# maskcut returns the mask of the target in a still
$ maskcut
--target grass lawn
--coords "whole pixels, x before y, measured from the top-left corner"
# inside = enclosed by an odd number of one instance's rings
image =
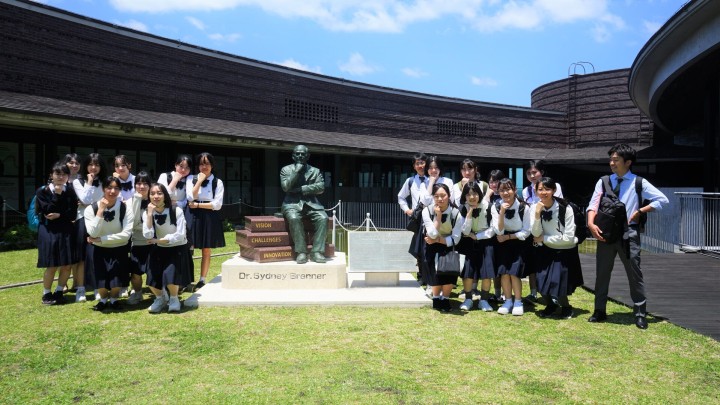
[[[582,290],[570,297],[578,316],[570,320],[540,319],[530,310],[522,318],[478,312],[444,314],[428,309],[384,309],[349,307],[251,308],[198,308],[175,314],[148,315],[149,294],[141,305],[119,313],[103,314],[92,311],[93,302],[47,307],[40,305],[41,285],[0,290],[0,403],[371,403],[375,404],[518,403],[680,403],[697,404],[720,403],[720,344],[715,340],[650,317],[650,328],[644,332],[634,327],[630,309],[608,302],[613,323],[587,324],[593,296]],[[35,250],[0,253],[0,285],[40,279],[42,270],[35,268]],[[212,259],[211,277],[219,273],[224,256]],[[228,247],[213,252],[236,251],[233,234],[227,233]]]

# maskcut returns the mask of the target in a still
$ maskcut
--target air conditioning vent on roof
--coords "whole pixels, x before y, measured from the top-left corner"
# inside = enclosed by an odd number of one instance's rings
[[[338,123],[338,107],[334,106],[285,98],[285,117],[311,121],[335,123]]]
[[[449,120],[437,120],[437,134],[442,135],[460,136],[471,137],[477,136],[477,124],[473,123],[462,122]]]

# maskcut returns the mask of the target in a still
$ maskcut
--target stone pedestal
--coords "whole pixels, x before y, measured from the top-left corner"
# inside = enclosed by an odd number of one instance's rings
[[[222,289],[280,290],[325,289],[339,289],[347,287],[346,263],[345,252],[336,252],[334,257],[326,258],[327,262],[320,264],[309,262],[305,264],[298,264],[293,261],[289,261],[266,263],[259,263],[251,261],[237,255],[222,264]]]

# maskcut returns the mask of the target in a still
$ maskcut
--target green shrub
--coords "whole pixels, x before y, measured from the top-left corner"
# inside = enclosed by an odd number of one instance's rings
[[[4,251],[11,250],[27,249],[35,246],[36,244],[37,234],[29,229],[26,224],[19,224],[9,228],[4,232],[1,245],[0,243],[0,250]]]

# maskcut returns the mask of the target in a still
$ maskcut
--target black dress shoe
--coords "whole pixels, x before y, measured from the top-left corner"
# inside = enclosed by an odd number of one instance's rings
[[[194,289],[196,291],[200,289],[205,286],[205,282],[201,280],[196,283]]]
[[[537,312],[537,315],[542,318],[546,318],[552,316],[556,311],[558,307],[559,306],[553,303],[551,303],[545,307],[542,311]]]
[[[606,320],[607,318],[606,312],[602,311],[595,310],[592,315],[588,318],[588,322],[595,323],[602,322]]]
[[[99,301],[96,305],[91,308],[95,311],[99,311],[101,312],[106,310],[107,306],[107,304],[101,301]]]
[[[636,316],[635,323],[636,326],[640,329],[646,329],[648,328],[648,324],[646,318],[643,316]]]

